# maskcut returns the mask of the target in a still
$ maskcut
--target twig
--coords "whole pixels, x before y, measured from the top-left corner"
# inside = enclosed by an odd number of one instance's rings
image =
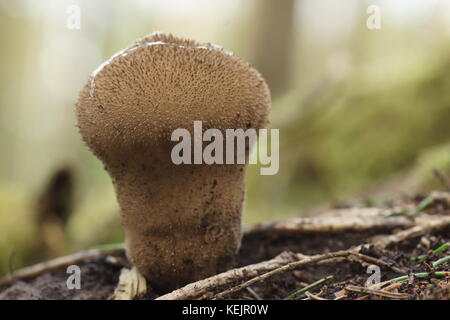
[[[376,239],[371,243],[378,247],[384,248],[393,244],[401,242],[407,239],[413,238],[427,233],[431,231],[446,227],[450,225],[450,217],[446,216],[442,216],[436,217],[427,216],[427,219],[419,222],[420,224],[405,230],[396,233],[391,235]]]
[[[376,289],[374,290],[381,289],[385,284],[390,284],[390,285],[384,288],[383,289],[383,290],[388,291],[394,290],[402,285],[402,282],[396,282],[392,283],[392,279],[387,281],[381,282],[373,285],[368,288],[369,289]],[[334,294],[336,297],[335,301],[336,300],[341,300],[348,297],[346,294],[347,291],[344,289]],[[366,296],[362,296],[357,299],[359,300],[364,300],[368,298],[367,294]]]
[[[383,289],[383,290],[388,291],[394,290],[402,286],[403,282],[395,282],[384,288]]]
[[[369,287],[369,288],[374,289],[381,289],[384,285],[389,284],[393,283],[392,282],[391,280],[387,280],[387,281],[377,283],[370,286]]]
[[[325,277],[305,287],[296,291],[283,299],[286,300],[287,300],[295,298],[300,295],[304,294],[310,290],[315,288],[321,285],[327,281],[332,279],[334,277],[331,275],[326,277]]]
[[[228,289],[214,296],[216,299],[220,299],[226,296],[240,291],[245,288],[258,282],[263,281],[275,275],[292,270],[302,267],[306,265],[316,263],[322,261],[336,258],[341,257],[346,257],[353,256],[358,259],[356,260],[372,263],[376,262],[383,266],[388,267],[399,273],[403,273],[406,272],[402,269],[394,267],[389,264],[377,259],[359,253],[354,251],[348,250],[340,251],[307,257],[302,260],[293,262],[285,265],[276,269],[255,277],[249,280],[234,287]]]
[[[157,298],[157,300],[170,300],[197,299],[209,294],[216,289],[235,283],[237,281],[255,277],[261,274],[278,268],[291,262],[306,258],[301,254],[295,254],[287,252],[284,252],[270,260],[227,271],[211,277],[189,284],[181,288],[164,295]]]
[[[213,296],[213,292],[221,287],[228,286],[240,280],[252,278],[286,264],[286,261],[281,261],[276,258],[275,267],[272,264],[273,269],[268,266],[275,261],[271,260],[254,265],[232,270],[188,285],[182,288],[160,297],[157,299],[195,299],[209,297]],[[273,223],[262,225],[248,229],[245,234],[247,236],[257,233],[269,231],[277,232],[300,232],[312,229],[319,230],[335,230],[330,225],[328,220],[323,220],[322,226],[318,228],[309,227],[308,225],[314,224],[312,219],[299,218],[301,219],[291,219],[285,222]],[[450,224],[450,218],[446,217],[439,217],[439,219],[434,219],[430,222],[423,222],[419,225],[397,233],[397,234],[379,238],[371,243],[383,247],[428,232],[428,231],[444,227]],[[375,264],[389,267],[399,273],[406,273],[405,270],[392,266],[380,260],[366,256],[366,261]],[[381,214],[381,211],[367,212],[367,216],[373,217]],[[407,226],[405,222],[399,220],[398,225]],[[239,291],[239,288],[245,288],[245,283],[240,287],[233,289]],[[344,227],[342,229],[350,228],[350,223]],[[260,279],[261,281],[270,276],[270,274]],[[253,279],[251,283],[258,282],[258,279]],[[413,224],[416,222],[408,221],[409,225]]]
[[[393,271],[400,274],[408,272],[406,270],[395,266],[389,263],[383,261],[379,259],[356,252],[353,252],[352,255],[358,259],[362,261],[364,261],[374,265],[383,266],[389,268]]]
[[[249,286],[261,281],[263,281],[275,275],[302,267],[306,265],[333,258],[340,257],[348,256],[353,253],[349,251],[340,251],[318,255],[313,256],[305,258],[299,261],[295,261],[263,274],[255,277],[241,284],[234,287],[228,289],[214,296],[216,299],[220,299],[226,296],[240,291]]]
[[[309,259],[312,257],[306,257],[302,255],[289,253],[285,252],[274,259],[245,267],[231,270],[215,276],[189,284],[182,288],[162,296],[156,299],[165,300],[209,298],[211,292],[221,287],[232,284],[239,280],[243,280],[254,277],[253,282],[257,282],[264,279],[258,278],[258,275],[277,269],[288,264],[288,263],[302,259]],[[393,267],[383,261],[363,255],[357,252],[347,251],[346,252],[337,254],[330,254],[326,256],[320,255],[320,257],[314,256],[314,259],[302,263],[306,264],[327,259],[331,257],[344,256],[352,255],[358,259],[373,264],[378,264],[382,266],[388,267],[399,273],[406,273],[401,269]],[[284,269],[277,272],[283,272]],[[241,288],[245,288],[244,284]],[[264,276],[269,277],[270,275]]]
[[[265,234],[270,233],[270,235],[297,234],[315,232],[350,232],[352,231],[361,232],[375,228],[385,228],[389,230],[400,228],[410,227],[414,225],[412,221],[404,217],[385,219],[383,215],[386,209],[370,208],[355,208],[351,209],[342,209],[326,212],[324,216],[292,218],[285,220],[260,224],[246,228],[244,232],[244,237],[248,237],[254,235]]]
[[[406,294],[395,293],[387,291],[376,289],[367,288],[358,286],[350,285],[349,285],[345,287],[345,290],[358,293],[362,293],[366,294],[373,295],[395,299],[407,299],[409,296]]]

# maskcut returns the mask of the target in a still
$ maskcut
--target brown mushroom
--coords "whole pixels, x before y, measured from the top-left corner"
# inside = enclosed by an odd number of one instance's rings
[[[260,74],[247,63],[211,44],[203,44],[160,33],[156,33],[139,40],[133,45],[115,55],[96,70],[81,92],[77,106],[78,123],[82,137],[94,154],[102,160],[113,181],[121,211],[127,246],[127,254],[140,273],[155,287],[166,290],[215,274],[229,268],[240,245],[241,235],[241,215],[245,192],[245,164],[187,164],[176,165],[171,160],[171,150],[174,144],[170,136],[175,129],[186,128],[191,132],[195,120],[203,121],[203,128],[232,129],[262,128],[266,124],[270,103],[269,89]]]

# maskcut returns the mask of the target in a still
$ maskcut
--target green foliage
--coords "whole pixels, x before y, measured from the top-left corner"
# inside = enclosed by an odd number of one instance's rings
[[[28,197],[24,191],[12,187],[0,186],[0,255],[0,275],[8,273],[10,266],[15,269],[29,263],[37,256],[34,250],[39,244],[39,240],[37,236],[37,230],[34,213]]]
[[[91,192],[87,196],[79,205],[73,215],[67,227],[67,232],[72,249],[76,250],[85,249],[102,243],[106,244],[123,241],[123,233],[121,225],[119,212],[112,186],[91,188]]]
[[[438,167],[447,166],[450,161],[447,146],[442,150],[430,151],[429,155],[423,152],[429,148],[449,142],[450,134],[450,78],[449,74],[450,62],[428,71],[422,76],[396,86],[374,88],[363,84],[360,79],[356,79],[321,96],[301,112],[280,129],[280,173],[273,177],[258,176],[256,170],[251,168],[249,204],[250,212],[258,212],[266,210],[258,205],[258,199],[272,198],[279,203],[285,203],[286,209],[297,207],[301,208],[322,201],[326,202],[360,192],[372,184],[387,179],[403,169],[411,167],[419,156],[419,165],[425,169],[418,170],[417,175],[432,174],[427,164],[433,162]]]

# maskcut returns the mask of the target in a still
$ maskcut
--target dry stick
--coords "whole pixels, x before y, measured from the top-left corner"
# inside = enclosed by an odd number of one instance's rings
[[[326,264],[342,262],[346,260],[356,260],[360,262],[365,262],[370,264],[375,265],[386,267],[397,273],[403,274],[408,272],[408,270],[395,266],[391,263],[386,262],[380,259],[365,255],[359,253],[359,252],[365,244],[348,249],[353,252],[353,256],[357,259],[350,257],[340,257],[329,259],[322,261],[318,262],[319,265]]]
[[[263,274],[238,285],[234,287],[228,289],[214,296],[217,299],[221,299],[228,295],[238,292],[243,289],[258,282],[263,281],[275,275],[302,267],[306,265],[330,259],[341,257],[345,257],[354,256],[357,260],[366,262],[373,263],[377,262],[379,264],[390,268],[394,271],[400,273],[404,273],[405,271],[401,269],[394,267],[389,264],[377,259],[349,250],[341,251],[311,256],[303,259],[303,260],[292,262],[276,269]]]
[[[0,288],[10,285],[19,280],[22,280],[37,276],[45,272],[50,271],[73,264],[79,262],[89,260],[101,256],[105,255],[107,253],[112,253],[121,251],[124,249],[112,248],[107,248],[100,247],[97,249],[92,249],[78,252],[78,253],[56,258],[55,259],[36,264],[16,271],[12,274],[0,280]]]
[[[240,280],[251,278],[259,275],[265,272],[276,269],[291,262],[305,258],[302,254],[296,254],[284,252],[270,260],[230,270],[214,276],[192,283],[157,298],[157,300],[172,300],[197,299],[217,288],[225,286],[236,282]]]
[[[421,278],[433,276],[436,277],[443,277],[450,276],[450,272],[440,271],[436,271],[438,272],[428,273],[430,272],[417,273],[410,275],[406,275],[392,279],[387,281],[381,282],[372,286],[366,289],[370,290],[374,290],[384,292],[396,289],[402,285],[404,281],[409,279],[411,275],[415,278]],[[344,295],[337,298],[335,300],[341,299],[346,297],[348,296]],[[378,289],[382,287],[387,284],[390,284],[382,290]]]
[[[273,275],[271,272],[280,273],[286,271],[286,268],[291,267],[294,269],[300,266],[316,262],[339,257],[344,257],[353,256],[358,259],[369,263],[384,266],[390,268],[395,272],[402,274],[406,272],[402,269],[394,267],[383,261],[355,252],[358,248],[353,251],[341,251],[325,254],[312,256],[308,257],[300,254],[289,253],[285,252],[270,260],[247,266],[241,268],[233,269],[217,275],[187,285],[181,288],[164,295],[157,298],[157,300],[178,300],[189,299],[208,298],[213,290],[221,287],[235,283],[240,280],[244,280],[252,277],[253,282],[241,284],[242,289]],[[290,263],[299,263],[293,266]],[[223,292],[224,295],[229,293]]]
[[[291,218],[286,220],[259,224],[250,227],[246,227],[244,231],[244,237],[270,232],[271,235],[277,234],[287,234],[309,232],[363,232],[375,228],[384,228],[389,229],[404,228],[413,226],[414,222],[404,217],[394,217],[390,219],[385,219],[383,215],[387,209],[369,208],[358,208],[356,209],[341,209],[327,212],[328,216],[306,217],[301,217]],[[339,214],[338,216],[332,214]]]
[[[421,224],[405,230],[396,233],[392,235],[386,236],[375,240],[371,243],[379,248],[384,248],[390,245],[401,242],[407,239],[419,236],[427,233],[433,230],[439,229],[450,225],[450,217],[444,216],[446,217],[439,217],[439,219],[428,217],[426,217],[430,220]]]
[[[396,289],[402,286],[403,284],[403,282],[394,282],[393,284],[391,280],[383,282],[371,286],[367,288],[369,289],[387,291],[391,291]],[[382,289],[380,288],[387,284],[391,284]],[[367,295],[366,297],[368,297]]]
[[[357,286],[351,285],[345,286],[345,290],[358,293],[362,293],[371,295],[375,295],[383,297],[391,298],[396,299],[407,299],[409,296],[406,294],[395,293],[387,291],[375,289],[373,289]]]
[[[382,289],[385,291],[391,291],[396,289],[402,286],[403,284],[403,282],[395,282],[384,288]]]
[[[334,252],[325,254],[317,255],[305,258],[299,261],[292,262],[268,272],[261,275],[255,277],[237,286],[228,289],[214,296],[214,298],[219,299],[223,298],[228,295],[241,291],[241,290],[258,282],[263,281],[275,275],[292,270],[302,267],[306,265],[333,258],[340,257],[348,256],[353,253],[349,251],[338,251]]]
[[[384,285],[389,284],[391,284],[381,290],[387,291],[390,291],[399,288],[404,283],[400,282],[396,282],[392,283],[392,279],[387,281],[381,282],[368,287],[368,289],[372,289],[377,290],[381,289]],[[342,294],[338,296],[333,300],[340,300],[348,297],[348,295],[344,293],[346,292],[345,289],[344,289],[338,292]],[[367,296],[362,296],[357,299],[359,300],[366,299],[370,296],[365,295]]]
[[[352,255],[358,259],[358,260],[367,262],[375,265],[382,266],[389,268],[393,271],[400,274],[408,272],[407,271],[407,270],[397,267],[396,267],[389,263],[383,261],[379,259],[356,252],[352,251]],[[357,247],[356,250],[357,250],[361,247]]]
[[[388,284],[391,284],[392,282],[391,280],[387,280],[387,281],[380,282],[372,285],[368,288],[375,289],[380,289],[384,286]]]
[[[353,252],[353,256],[357,258],[355,260],[360,261],[365,262],[370,264],[375,265],[386,267],[397,273],[407,273],[409,270],[401,268],[395,266],[391,263],[386,262],[380,259],[365,255],[358,253],[366,244],[362,244],[364,245],[359,245],[348,250]],[[318,265],[342,262],[348,260],[354,260],[352,257],[338,257],[336,258],[329,259],[322,261],[318,261]]]

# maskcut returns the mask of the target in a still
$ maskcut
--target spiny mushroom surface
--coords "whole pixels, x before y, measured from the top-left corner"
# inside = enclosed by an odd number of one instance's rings
[[[104,164],[112,179],[120,207],[127,246],[127,254],[140,273],[156,288],[167,290],[216,274],[230,267],[241,241],[241,215],[245,192],[245,165],[239,164],[189,164],[174,165],[171,160],[171,150],[175,143],[171,139],[172,131],[184,127],[193,135],[193,124],[195,120],[203,121],[203,130],[214,128],[221,130],[234,129],[262,128],[266,123],[270,105],[270,94],[266,83],[259,73],[243,60],[214,46],[159,33],[155,33],[137,41],[130,47],[116,54],[95,71],[81,92],[77,106],[78,125],[83,139],[92,151]]]

